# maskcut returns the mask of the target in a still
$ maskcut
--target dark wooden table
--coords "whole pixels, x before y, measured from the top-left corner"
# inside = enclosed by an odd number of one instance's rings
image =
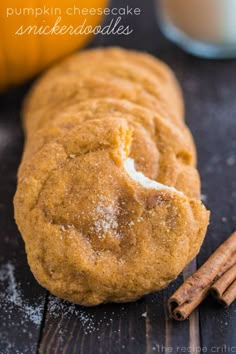
[[[21,158],[23,143],[23,136],[20,119],[22,100],[30,84],[0,96],[0,354],[51,353],[116,354],[120,353],[135,354],[201,352],[229,353],[236,352],[236,303],[228,309],[221,308],[212,298],[208,298],[188,320],[180,324],[169,319],[166,310],[166,301],[168,297],[187,275],[187,271],[164,291],[148,296],[134,303],[126,304],[110,304],[88,309],[62,301],[52,296],[37,284],[28,267],[23,243],[13,219],[12,200],[16,185],[16,172]],[[118,5],[140,6],[142,12],[141,16],[123,18],[123,23],[128,24],[134,29],[133,35],[125,36],[98,36],[91,45],[116,45],[148,51],[164,60],[172,67],[182,84],[186,100],[186,118],[195,138],[199,157],[199,167],[202,179],[202,191],[206,204],[211,211],[211,221],[205,241],[196,262],[199,267],[221,242],[235,229],[236,215],[235,205],[236,191],[236,60],[220,61],[210,61],[198,59],[186,54],[169,42],[160,34],[155,17],[154,2],[141,0],[129,1],[121,0]],[[193,262],[192,269],[196,266]]]

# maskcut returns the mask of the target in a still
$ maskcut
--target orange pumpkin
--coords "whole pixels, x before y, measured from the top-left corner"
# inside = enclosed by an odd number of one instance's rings
[[[102,21],[103,15],[103,9],[108,5],[108,0],[25,0],[21,1],[17,0],[0,0],[0,92],[10,86],[18,84],[32,77],[48,66],[53,62],[87,43],[91,35],[83,32],[84,28],[90,26],[95,27]],[[66,31],[67,28],[76,29],[78,34],[72,34]],[[46,34],[38,34],[37,30],[44,28]],[[56,30],[62,29],[61,34],[55,32],[55,25],[58,26]],[[54,29],[54,31],[50,33],[50,29]]]

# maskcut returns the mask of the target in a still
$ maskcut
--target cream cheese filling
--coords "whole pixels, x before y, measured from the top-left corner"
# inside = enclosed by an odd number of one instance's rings
[[[164,190],[166,190],[173,193],[177,193],[181,195],[185,195],[182,192],[177,190],[176,188],[162,184],[147,177],[141,172],[140,172],[135,169],[134,161],[132,158],[128,158],[124,160],[124,168],[127,173],[131,179],[132,179],[147,189]]]

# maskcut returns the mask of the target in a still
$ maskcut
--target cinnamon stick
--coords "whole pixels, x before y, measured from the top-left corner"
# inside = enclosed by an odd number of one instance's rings
[[[224,306],[229,306],[236,298],[236,279],[227,290],[226,290],[221,299],[220,299]]]
[[[210,257],[197,271],[184,282],[176,292],[172,295],[168,301],[168,308],[171,316],[175,319],[180,321],[186,319],[193,311],[203,300],[207,295],[215,279],[219,278],[223,271],[227,271],[232,265],[231,263],[236,254],[236,230]]]
[[[218,274],[215,280],[216,281],[218,279],[227,271],[234,265],[236,264],[236,254],[235,252],[226,263]]]
[[[235,264],[229,269],[212,285],[211,290],[212,295],[220,302],[224,305],[228,306],[235,300],[236,296],[236,264]]]

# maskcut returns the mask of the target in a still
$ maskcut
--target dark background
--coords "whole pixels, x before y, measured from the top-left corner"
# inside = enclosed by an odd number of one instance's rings
[[[204,352],[232,353],[236,351],[236,303],[228,309],[221,308],[210,296],[189,319],[182,323],[178,323],[169,319],[166,310],[166,299],[182,281],[182,276],[165,291],[145,297],[139,301],[129,304],[110,304],[88,309],[64,302],[52,296],[37,284],[28,267],[23,243],[13,219],[12,199],[16,188],[16,173],[21,157],[23,145],[23,136],[20,119],[21,101],[31,85],[27,84],[0,96],[0,354],[40,353],[83,353],[87,354],[120,353],[140,354],[159,353],[170,352],[177,353],[190,351],[195,354],[197,346],[202,346]],[[205,203],[211,211],[211,221],[205,241],[197,260],[197,266],[201,265],[224,239],[235,229],[236,215],[235,205],[236,191],[236,169],[235,165],[236,145],[236,60],[218,61],[210,61],[192,57],[176,47],[165,39],[158,29],[153,1],[127,1],[123,0],[118,2],[113,1],[112,6],[121,6],[128,5],[141,8],[142,15],[123,17],[122,23],[132,27],[134,31],[130,36],[98,36],[90,46],[101,46],[115,45],[147,51],[159,57],[169,64],[175,72],[183,87],[186,104],[186,120],[195,138],[199,159],[199,167],[202,179],[202,192]],[[196,266],[193,262],[191,270]]]

